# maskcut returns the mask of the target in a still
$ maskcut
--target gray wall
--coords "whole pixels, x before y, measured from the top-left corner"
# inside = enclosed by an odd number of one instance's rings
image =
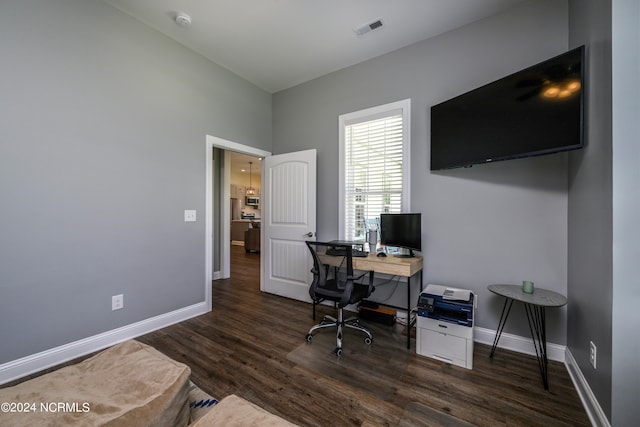
[[[0,201],[0,363],[6,362],[204,301],[204,230],[205,134],[209,134],[271,151],[271,95],[210,62],[99,0],[2,1],[0,12]],[[111,312],[111,295],[124,294],[124,310]],[[197,223],[183,223],[183,209],[197,209]]]
[[[613,177],[613,276],[612,339],[612,396],[611,421],[614,426],[636,425],[640,419],[640,406],[637,401],[640,394],[640,341],[638,330],[640,323],[640,287],[638,281],[638,261],[640,257],[640,228],[637,223],[640,216],[640,169],[637,164],[640,159],[640,145],[637,140],[640,133],[640,86],[637,81],[640,73],[640,3],[636,0],[612,0],[613,8],[612,90]]]
[[[338,192],[338,115],[406,98],[412,98],[411,149],[411,210],[423,213],[423,244],[425,260],[424,283],[439,283],[471,289],[479,294],[478,326],[493,329],[497,327],[502,300],[487,291],[487,285],[493,283],[520,283],[525,279],[533,280],[538,286],[566,293],[567,260],[567,154],[563,154],[503,162],[435,173],[429,171],[430,106],[565,51],[568,47],[568,9],[565,1],[528,1],[504,13],[331,74],[274,95],[273,106],[273,153],[280,153],[311,148],[318,148],[318,232],[320,238],[337,238],[338,226],[337,196]],[[566,312],[565,308],[548,312],[548,337],[551,342],[564,344],[566,337]],[[514,307],[506,332],[529,336],[524,313],[520,307]],[[383,297],[388,291],[381,286],[375,294]]]
[[[587,0],[570,2],[570,42],[572,46],[587,44],[588,80],[588,110],[586,116],[587,148],[571,154],[569,176],[569,223],[568,297],[570,302],[568,312],[568,347],[604,411],[609,417],[611,409],[611,393],[612,273],[612,162],[611,101],[611,1]],[[589,363],[589,341],[594,341],[597,347],[597,370],[593,369]]]
[[[615,425],[626,425],[640,417],[634,398],[638,393],[638,311],[634,309],[640,297],[636,279],[639,203],[637,195],[638,121],[638,55],[627,55],[629,49],[638,53],[638,3],[631,0],[579,0],[561,1],[529,1],[508,12],[273,95],[273,133],[270,95],[98,0],[24,0],[0,5],[0,201],[0,364],[202,301],[204,297],[204,139],[205,133],[277,153],[317,147],[319,153],[318,228],[321,238],[337,236],[337,115],[404,98],[412,98],[412,210],[424,212],[425,281],[468,287],[480,293],[479,326],[495,329],[500,302],[485,291],[488,282],[518,282],[525,278],[569,295],[568,309],[549,313],[549,340],[568,345],[599,402]],[[580,152],[478,166],[468,169],[434,173],[429,172],[429,106],[580,44],[588,44],[590,74],[587,148]],[[526,325],[514,312],[507,331],[528,336]],[[598,344],[598,370],[589,368],[588,341]],[[113,313],[109,307],[112,294],[125,295],[125,309]],[[183,209],[198,209],[198,223],[182,223]],[[615,86],[611,98],[611,63]]]

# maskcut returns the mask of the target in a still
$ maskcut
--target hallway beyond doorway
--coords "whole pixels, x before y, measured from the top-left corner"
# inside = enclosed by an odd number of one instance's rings
[[[253,289],[259,292],[260,290],[260,254],[258,253],[246,252],[243,246],[231,245],[231,280],[234,285],[249,289]],[[214,285],[217,281],[213,281]]]

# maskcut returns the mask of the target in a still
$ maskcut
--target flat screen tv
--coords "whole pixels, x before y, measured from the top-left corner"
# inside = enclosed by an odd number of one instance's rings
[[[584,45],[528,68],[431,107],[431,170],[437,170],[471,166],[477,164],[546,154],[583,148],[583,120],[585,104],[585,59]]]
[[[408,250],[395,255],[401,257],[414,257],[413,250],[421,251],[421,213],[398,213],[396,214],[380,214],[380,241],[382,245],[395,247]]]

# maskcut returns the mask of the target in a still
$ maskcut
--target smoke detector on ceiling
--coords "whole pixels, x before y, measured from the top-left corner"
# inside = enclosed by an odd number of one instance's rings
[[[358,27],[353,29],[354,33],[359,36],[361,36],[372,31],[380,29],[384,26],[384,23],[381,18],[379,18],[373,21],[362,25]]]
[[[181,27],[188,27],[191,25],[192,21],[191,17],[187,14],[182,12],[180,12],[176,14],[175,21],[176,24]]]

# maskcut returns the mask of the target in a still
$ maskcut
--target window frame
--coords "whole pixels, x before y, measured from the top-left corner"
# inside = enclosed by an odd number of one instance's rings
[[[411,98],[406,99],[353,112],[339,115],[338,119],[339,137],[339,173],[338,196],[339,200],[338,205],[339,228],[338,233],[339,239],[345,239],[345,212],[346,206],[345,199],[346,191],[345,187],[346,183],[346,153],[345,128],[350,125],[369,121],[382,118],[396,114],[401,110],[402,120],[402,151],[402,163],[403,167],[402,180],[401,207],[401,212],[410,212],[410,178],[411,174],[410,161],[410,152],[411,140],[410,133],[411,127],[410,123],[411,113]]]

